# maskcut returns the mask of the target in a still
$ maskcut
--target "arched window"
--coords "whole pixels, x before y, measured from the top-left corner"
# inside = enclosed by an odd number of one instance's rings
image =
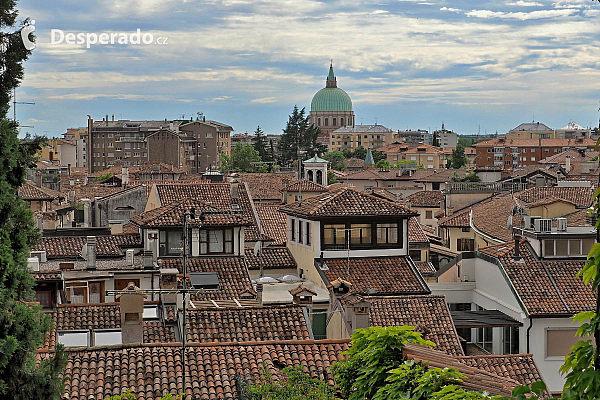
[[[341,118],[340,121],[340,125],[343,126],[344,126],[344,118]]]
[[[323,172],[321,170],[317,170],[316,173],[316,181],[318,184],[322,184],[323,182]]]
[[[321,126],[321,120],[319,117],[318,120],[317,125],[320,126]]]
[[[310,170],[307,173],[307,179],[310,181],[314,181],[313,172],[314,171]]]
[[[328,118],[325,118],[325,126],[328,126]]]
[[[333,126],[334,126],[338,125],[336,123],[336,118],[333,118]]]

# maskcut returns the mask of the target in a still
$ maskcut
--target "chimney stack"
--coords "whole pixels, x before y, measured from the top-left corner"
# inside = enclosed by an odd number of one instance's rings
[[[520,252],[520,242],[521,238],[520,235],[515,234],[514,237],[515,242],[515,246],[514,259],[517,260],[521,259]]]
[[[87,270],[94,270],[96,267],[96,237],[94,236],[87,236],[86,245]]]
[[[570,156],[567,156],[565,160],[565,170],[569,173],[571,169],[571,160]]]
[[[135,286],[133,282],[129,282],[128,285],[121,294],[117,295],[117,299],[119,300],[121,323],[122,344],[137,343],[143,343],[143,322],[144,300],[145,295],[137,288]]]
[[[299,284],[298,286],[288,291],[293,297],[293,303],[299,305],[307,305],[309,306],[313,304],[313,296],[316,296],[317,294],[313,289],[308,288],[303,284]]]
[[[107,114],[106,113],[105,124],[107,127],[108,125],[109,119],[109,115]]]
[[[257,300],[260,305],[263,305],[263,285],[262,283],[258,283],[256,287],[257,296]]]
[[[153,251],[149,250],[144,250],[143,253],[143,268],[146,270],[154,269]]]
[[[128,167],[125,166],[121,168],[121,172],[122,186],[125,187],[129,184],[129,178]]]
[[[346,300],[345,305],[346,317],[351,326],[351,334],[357,329],[364,329],[369,327],[370,323],[369,315],[370,311],[370,302],[363,297],[359,295],[352,295]]]

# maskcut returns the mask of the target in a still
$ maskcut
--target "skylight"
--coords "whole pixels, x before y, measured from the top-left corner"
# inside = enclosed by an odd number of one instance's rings
[[[107,331],[94,331],[94,345],[96,346],[109,345],[122,344],[122,339],[121,330],[111,330]]]
[[[219,280],[218,276],[216,272],[193,272],[189,274],[191,283],[194,289],[219,289]]]
[[[89,340],[89,331],[64,331],[62,332],[58,332],[58,343],[62,344],[66,347],[77,347],[88,346]]]
[[[156,306],[152,306],[148,307],[144,307],[143,315],[143,319],[157,319],[158,317],[158,307]]]

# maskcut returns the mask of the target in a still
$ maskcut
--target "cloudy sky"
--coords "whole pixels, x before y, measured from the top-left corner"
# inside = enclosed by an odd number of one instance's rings
[[[85,126],[88,113],[96,120],[113,113],[116,119],[174,119],[202,112],[209,118],[232,125],[238,132],[253,131],[259,123],[267,133],[280,133],[294,104],[309,109],[312,95],[324,86],[329,63],[332,58],[339,85],[351,95],[357,123],[379,123],[393,129],[436,129],[444,121],[447,127],[460,133],[495,132],[503,133],[523,122],[538,120],[558,129],[572,120],[584,126],[598,125],[600,92],[600,5],[590,0],[474,0],[447,1],[441,0],[345,0],[331,1],[297,0],[99,0],[94,2],[77,0],[20,0],[20,16],[35,19],[37,46],[26,66],[26,77],[16,97],[37,104],[17,106],[20,123],[35,126],[26,130],[42,135],[58,136],[70,127]],[[51,44],[51,29],[59,29],[65,33],[151,33],[154,38],[167,38],[167,44],[122,45]]]

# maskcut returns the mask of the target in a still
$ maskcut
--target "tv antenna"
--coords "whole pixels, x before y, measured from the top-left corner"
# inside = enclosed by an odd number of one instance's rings
[[[16,88],[13,88],[13,110],[14,122],[17,122],[17,114],[16,110],[17,108],[17,104],[26,105],[35,105],[35,103],[33,102],[20,102],[16,101]],[[26,125],[20,125],[20,127],[30,128],[34,128],[34,126]]]

